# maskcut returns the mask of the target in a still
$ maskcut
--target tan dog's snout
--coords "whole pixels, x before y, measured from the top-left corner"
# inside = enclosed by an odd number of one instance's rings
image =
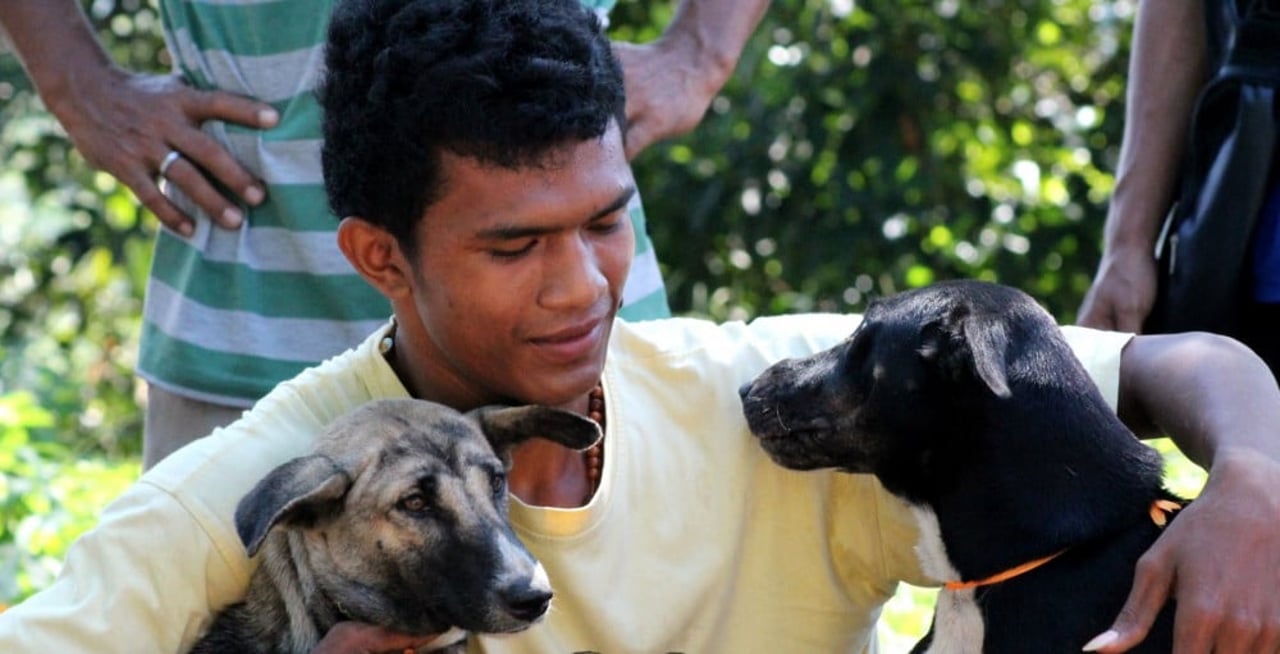
[[[542,617],[549,608],[553,595],[550,582],[542,565],[535,561],[532,574],[526,578],[509,582],[498,591],[499,599],[503,607],[510,616],[523,622],[532,622]]]

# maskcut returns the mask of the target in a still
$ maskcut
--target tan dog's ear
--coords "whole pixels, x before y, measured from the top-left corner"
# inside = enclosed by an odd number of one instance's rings
[[[601,436],[600,427],[593,421],[576,413],[548,407],[531,405],[518,407],[483,407],[473,412],[492,448],[506,462],[510,448],[530,438],[537,437],[548,439],[574,449],[583,450],[596,443]]]
[[[321,455],[311,455],[294,459],[276,468],[260,481],[238,504],[235,514],[237,532],[245,546],[249,556],[254,556],[267,535],[274,526],[283,522],[306,523],[335,511],[352,483],[350,477],[329,458]]]

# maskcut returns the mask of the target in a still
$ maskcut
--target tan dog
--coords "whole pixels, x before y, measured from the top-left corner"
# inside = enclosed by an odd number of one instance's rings
[[[597,424],[579,415],[546,407],[484,408],[464,415],[443,406],[419,400],[399,399],[370,402],[332,424],[313,454],[292,460],[271,471],[236,507],[236,527],[250,555],[261,552],[262,561],[251,580],[246,599],[222,612],[192,652],[309,652],[334,623],[353,619],[409,634],[446,634],[429,647],[463,646],[465,632],[510,633],[525,629],[544,616],[553,595],[544,570],[515,536],[507,521],[507,473],[510,447],[537,435],[579,450],[590,446],[601,436]]]

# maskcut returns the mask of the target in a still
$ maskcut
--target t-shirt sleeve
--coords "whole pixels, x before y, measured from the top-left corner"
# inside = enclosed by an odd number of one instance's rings
[[[1130,333],[1098,330],[1074,326],[1064,326],[1061,331],[1069,345],[1111,408],[1115,410],[1118,405],[1121,355],[1124,348],[1134,335]]]
[[[247,585],[248,572],[242,562],[228,564],[214,541],[191,514],[168,493],[144,481],[134,485],[106,509],[98,525],[78,539],[69,550],[62,572],[49,587],[0,615],[0,652],[125,653],[187,651],[208,623],[215,608],[239,599]]]

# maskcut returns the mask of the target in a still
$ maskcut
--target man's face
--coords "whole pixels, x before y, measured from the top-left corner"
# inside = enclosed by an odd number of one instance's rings
[[[604,362],[607,343],[633,253],[634,237],[625,206],[636,190],[616,124],[600,139],[575,144],[553,154],[544,166],[512,170],[482,165],[474,159],[445,154],[443,196],[427,210],[419,225],[412,283],[413,311],[425,333],[413,343],[420,392],[465,402],[509,400],[558,406],[578,398],[598,381]]]

